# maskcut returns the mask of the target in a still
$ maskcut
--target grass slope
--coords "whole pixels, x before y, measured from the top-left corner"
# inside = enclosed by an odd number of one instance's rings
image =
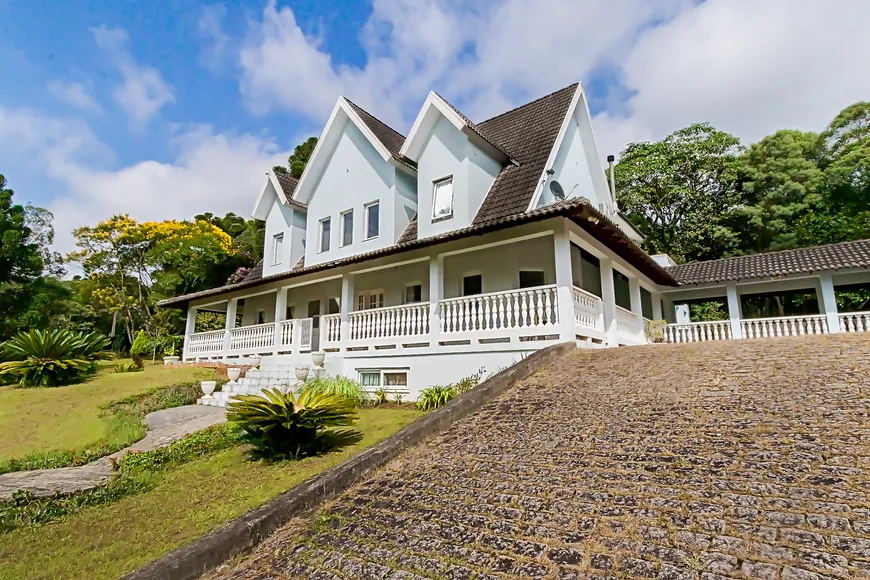
[[[252,509],[312,476],[339,463],[397,431],[421,415],[418,410],[376,408],[361,410],[358,427],[364,435],[360,444],[324,456],[276,464],[255,463],[246,460],[239,447],[191,462],[171,471],[154,476],[160,478],[154,489],[107,506],[90,508],[59,522],[39,527],[21,529],[0,537],[0,580],[83,578],[91,580],[116,578],[137,568]]]
[[[95,377],[81,384],[52,388],[22,388],[0,387],[0,461],[33,453],[80,448],[106,438],[125,438],[129,426],[113,424],[101,415],[101,406],[152,388],[203,378],[210,378],[214,371],[192,367],[167,368],[148,364],[143,372],[115,374],[110,366],[103,367]]]

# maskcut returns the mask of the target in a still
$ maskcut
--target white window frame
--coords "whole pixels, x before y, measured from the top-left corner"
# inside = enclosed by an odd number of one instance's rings
[[[376,200],[371,202],[364,204],[364,231],[363,233],[364,237],[363,241],[367,241],[379,238],[380,228],[380,217],[379,204],[380,200]],[[369,230],[369,209],[374,206],[378,206],[378,231],[376,235],[372,236],[368,236]]]
[[[406,282],[403,295],[403,304],[415,304],[423,302],[423,285],[421,281],[414,281],[410,282]],[[415,286],[420,286],[420,302],[409,302],[407,299],[407,295],[408,289]]]
[[[384,288],[376,288],[378,289],[361,290],[356,292],[356,301],[355,306],[357,311],[366,310],[370,310],[376,308],[381,308],[386,306],[386,294]],[[371,296],[379,296],[383,299],[378,301],[378,305],[382,301],[384,305],[371,308],[368,307]],[[363,296],[363,308],[359,310],[360,300]]]
[[[367,369],[358,371],[358,378],[359,382],[363,389],[370,388],[374,388],[378,389],[383,387],[383,375],[382,371],[378,370],[369,370]],[[365,385],[363,379],[363,375],[378,375],[378,385]]]
[[[318,252],[323,253],[328,252],[331,248],[331,238],[332,234],[331,221],[331,215],[330,217],[326,217],[319,220],[318,235]],[[330,223],[329,234],[327,241],[327,246],[329,247],[323,248],[324,235],[324,226],[326,223]]]
[[[397,368],[367,368],[357,369],[358,382],[363,386],[363,389],[373,393],[380,389],[387,389],[405,393],[409,392],[409,379],[410,369],[407,367],[401,367]],[[405,385],[395,385],[387,386],[385,374],[405,374]],[[379,385],[363,385],[363,374],[375,374],[379,375]]]
[[[283,252],[284,232],[274,233],[272,237],[272,266],[282,264],[283,258]]]
[[[354,213],[353,209],[349,209],[344,211],[340,213],[341,230],[341,234],[340,247],[345,247],[353,244],[353,223],[354,219],[353,215]],[[346,231],[346,224],[345,219],[347,215],[351,215],[351,222],[350,241],[345,243]]]
[[[476,276],[480,276],[481,280],[481,294],[485,293],[483,289],[484,284],[482,272],[483,271],[475,270],[474,271],[464,272],[460,279],[460,285],[459,292],[460,296],[467,296],[464,294],[465,288],[464,283],[464,279],[468,277]],[[476,296],[474,295],[468,295],[471,296]]]
[[[454,200],[455,194],[454,183],[454,179],[453,175],[452,175],[433,181],[432,191],[433,197],[431,218],[433,223],[434,222],[450,219],[454,216]],[[437,197],[436,193],[438,186],[446,183],[450,181],[450,196],[449,213],[444,215],[438,216],[436,214],[436,207]]]
[[[537,272],[541,273],[543,278],[543,282],[542,286],[547,286],[547,277],[545,269],[535,268],[519,268],[517,276],[518,284],[518,289],[521,289],[522,287],[520,283],[521,272]],[[534,288],[533,286],[528,288]]]

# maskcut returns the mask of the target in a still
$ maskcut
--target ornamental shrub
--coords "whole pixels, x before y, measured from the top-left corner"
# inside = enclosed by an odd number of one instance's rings
[[[131,358],[138,368],[143,367],[143,357],[149,353],[151,349],[151,345],[144,331],[140,330],[135,337],[130,349]]]
[[[74,332],[66,329],[46,330],[34,330],[20,333],[7,342],[4,348],[6,361],[0,364],[0,376],[7,377],[15,381],[21,386],[30,387],[34,386],[51,387],[78,382],[84,377],[96,371],[96,360],[112,358],[112,353],[108,351],[109,341],[106,337],[96,332],[88,333]]]
[[[291,392],[283,394],[278,388],[263,391],[263,396],[253,395],[243,395],[234,397],[227,406],[227,420],[240,428],[240,440],[252,446],[251,457],[270,460],[291,459],[317,454],[334,447],[355,443],[361,439],[359,432],[351,430],[338,430],[332,428],[353,425],[357,418],[354,401],[340,394],[321,392],[310,389],[295,395]]]
[[[359,382],[344,376],[338,376],[327,378],[316,378],[308,381],[299,389],[299,393],[306,392],[322,393],[338,395],[346,398],[352,401],[355,405],[360,406],[366,402],[367,396]]]

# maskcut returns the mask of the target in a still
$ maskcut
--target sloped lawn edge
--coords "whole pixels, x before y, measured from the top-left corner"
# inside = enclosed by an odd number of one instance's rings
[[[171,552],[134,572],[124,576],[122,580],[155,580],[169,578],[176,580],[193,580],[233,558],[249,551],[286,523],[311,511],[323,503],[334,498],[408,449],[444,431],[454,423],[476,411],[503,393],[516,382],[522,380],[576,348],[575,342],[567,342],[538,351],[483,382],[477,387],[418,419],[397,433],[346,461],[307,480],[281,495],[235,520]]]
[[[185,405],[195,404],[201,393],[199,382],[189,381],[166,386],[152,388],[146,391],[103,405],[101,411],[109,423],[110,433],[102,439],[78,449],[56,450],[45,452],[36,452],[17,458],[0,461],[0,474],[32,470],[82,466],[130,446],[143,438],[148,430],[142,421],[147,414],[152,412]],[[123,434],[122,438],[115,438],[113,434]]]

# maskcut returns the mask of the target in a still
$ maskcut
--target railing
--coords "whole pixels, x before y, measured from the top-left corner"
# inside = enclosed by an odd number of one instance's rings
[[[666,342],[675,343],[700,342],[724,340],[732,339],[730,321],[726,320],[720,321],[695,322],[683,324],[668,324],[664,329],[665,338]]]
[[[229,331],[229,350],[233,352],[242,351],[247,351],[256,352],[267,349],[271,349],[274,345],[275,333],[275,327],[274,323],[265,323],[256,325],[234,328]]]
[[[838,315],[840,328],[841,332],[848,332],[852,333],[857,332],[870,332],[870,312],[856,312],[852,313],[842,313]]]
[[[446,299],[440,302],[441,333],[451,333],[548,327],[555,325],[558,320],[558,307],[556,285]]]
[[[341,339],[341,314],[333,314],[331,315],[326,315],[321,317],[321,324],[323,325],[324,339],[325,343],[332,344],[339,343]]]
[[[616,314],[615,316],[617,333],[627,336],[638,338],[642,338],[644,334],[643,319],[638,315],[624,308],[617,305],[615,308]]]
[[[603,301],[597,296],[577,287],[573,287],[574,320],[576,325],[586,328],[603,331],[604,329]]]
[[[278,343],[280,347],[287,347],[292,346],[293,342],[294,327],[296,322],[295,320],[286,320],[279,322],[278,327],[279,340]]]
[[[421,302],[401,306],[380,308],[357,311],[349,314],[349,334],[352,341],[391,337],[420,336],[429,334],[429,302]]]
[[[803,316],[793,316],[768,318],[746,319],[741,321],[742,334],[744,338],[756,338],[790,336],[825,334],[829,332],[825,315],[807,315]]]
[[[187,354],[191,357],[220,354],[223,350],[226,330],[217,330],[193,334],[187,337],[188,343]]]

